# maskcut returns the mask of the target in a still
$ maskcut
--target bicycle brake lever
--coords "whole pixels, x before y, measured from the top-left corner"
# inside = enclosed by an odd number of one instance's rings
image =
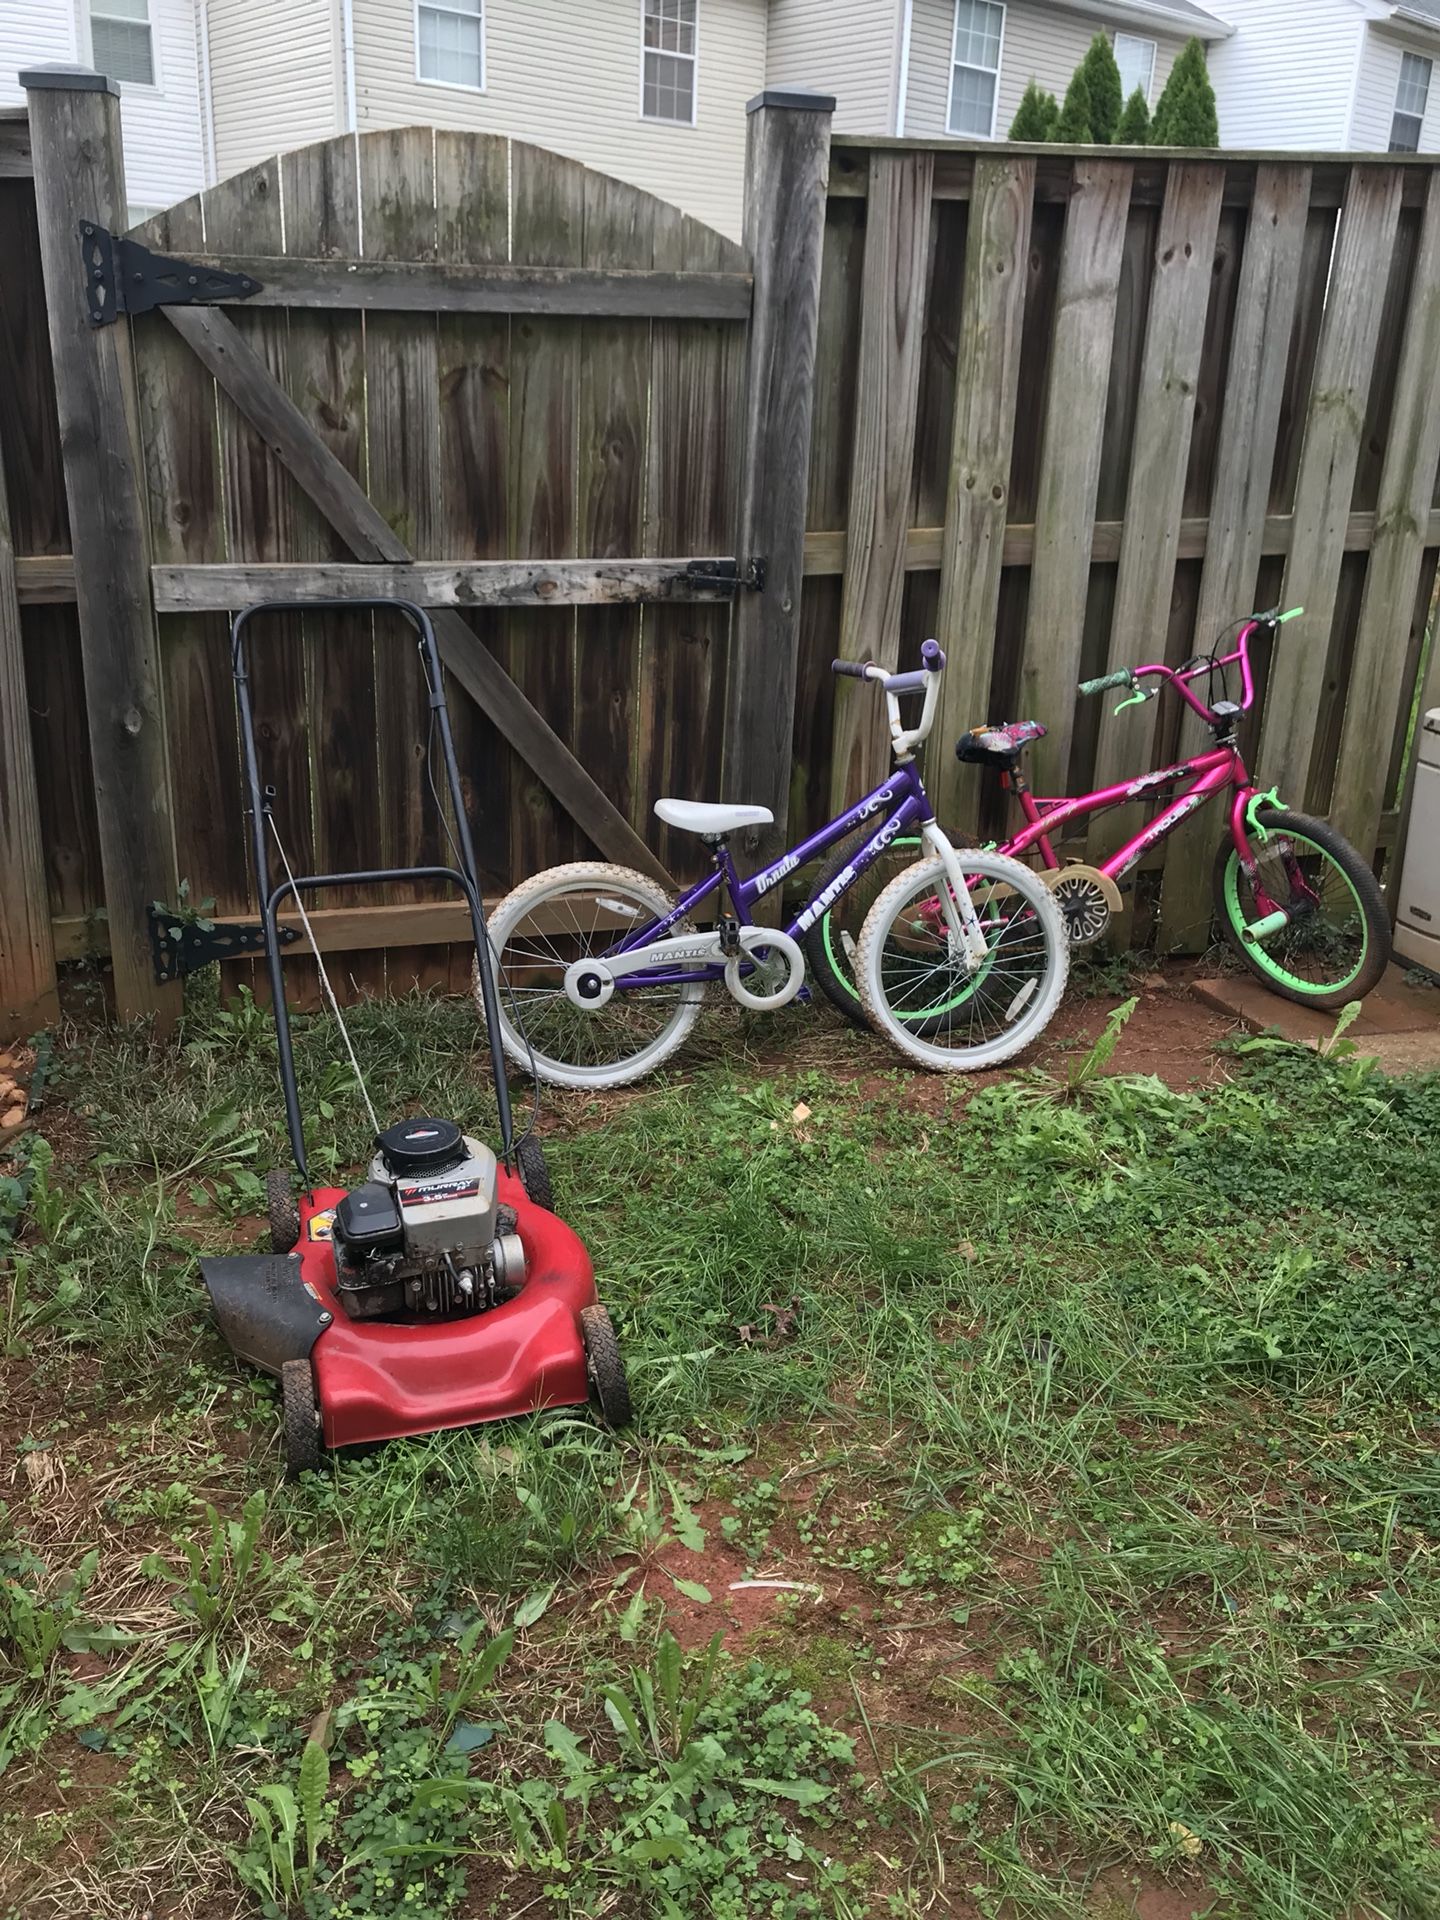
[[[1144,704],[1153,697],[1153,693],[1137,686],[1128,698],[1120,703],[1113,711],[1117,716],[1127,708],[1136,704]]]

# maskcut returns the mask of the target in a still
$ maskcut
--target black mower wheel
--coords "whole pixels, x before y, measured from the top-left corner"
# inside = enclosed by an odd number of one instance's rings
[[[308,1358],[285,1362],[282,1367],[281,1378],[286,1477],[294,1481],[302,1472],[319,1470],[322,1463],[320,1419],[311,1364]]]
[[[607,1311],[602,1305],[594,1304],[582,1310],[580,1320],[592,1397],[607,1425],[615,1430],[631,1424],[633,1412],[626,1373],[617,1337]]]
[[[533,1135],[526,1135],[516,1145],[516,1160],[522,1184],[530,1200],[549,1211],[554,1211],[553,1188],[540,1141]]]
[[[265,1182],[271,1249],[275,1254],[289,1254],[299,1241],[300,1226],[298,1204],[292,1191],[288,1170],[277,1168],[267,1171]]]

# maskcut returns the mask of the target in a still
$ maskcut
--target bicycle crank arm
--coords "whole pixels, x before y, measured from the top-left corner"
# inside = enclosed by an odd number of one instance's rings
[[[692,933],[671,936],[606,958],[589,958],[571,963],[564,974],[564,990],[571,1003],[585,1011],[594,1011],[608,1003],[618,982],[629,975],[659,969],[705,965],[723,966],[726,960],[719,933]]]

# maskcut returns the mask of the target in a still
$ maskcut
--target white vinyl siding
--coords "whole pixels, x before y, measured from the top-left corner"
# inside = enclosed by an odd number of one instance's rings
[[[419,123],[508,134],[554,150],[650,191],[730,235],[739,235],[743,192],[746,102],[765,85],[766,0],[699,0],[700,52],[694,127],[643,119],[640,111],[642,19],[640,0],[485,0],[485,92],[431,85],[415,77],[413,0],[353,0],[357,120],[360,131]],[[280,139],[289,146],[316,137],[309,129]],[[248,160],[274,149],[275,139],[251,149]]]
[[[1209,48],[1209,69],[1217,100],[1222,148],[1340,150],[1349,144],[1350,113],[1366,20],[1355,0],[1305,0],[1302,25],[1293,8],[1262,0],[1217,0],[1217,9],[1236,29],[1234,36]]]
[[[1061,99],[1095,32],[1105,24],[1094,14],[1063,11],[1049,0],[1007,0],[995,124],[996,137],[1005,138],[1030,78]],[[948,126],[950,64],[955,22],[955,0],[914,0],[906,123],[906,134],[918,138],[946,137]],[[1183,44],[1184,35],[1157,32],[1153,86],[1156,98]]]
[[[484,27],[482,0],[418,0],[416,15],[418,78],[436,83],[479,89],[484,87]]]
[[[835,130],[841,133],[887,135],[894,133],[903,0],[770,0],[765,82],[769,86],[808,88],[836,97]],[[948,30],[942,56],[942,76],[947,73],[951,35]],[[918,131],[906,125],[906,135]]]
[[[276,152],[320,140],[344,129],[344,96],[338,6],[331,0],[209,0],[209,39],[217,173],[221,180]],[[441,111],[435,90],[417,85],[414,92],[430,102],[427,110],[415,112],[415,119],[434,119]],[[407,54],[406,75],[415,73],[413,45]]]
[[[1150,105],[1155,103],[1154,77],[1158,50],[1155,40],[1117,31],[1113,39],[1113,50],[1120,74],[1122,101],[1128,101],[1137,87]]]
[[[1406,54],[1433,61],[1440,56],[1440,39],[1407,41],[1372,27],[1365,36],[1347,144],[1360,151],[1386,152],[1391,146]],[[1440,82],[1432,71],[1418,142],[1418,152],[1440,151]]]
[[[18,71],[53,63],[72,64],[84,57],[76,41],[76,19],[69,5],[53,0],[0,0],[0,104],[24,104],[25,96],[17,80]]]
[[[954,34],[947,132],[964,137],[993,138],[1006,8],[996,0],[955,0]]]

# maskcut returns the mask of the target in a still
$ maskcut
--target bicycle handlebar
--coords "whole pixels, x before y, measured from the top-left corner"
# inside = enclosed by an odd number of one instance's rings
[[[937,708],[941,673],[946,664],[945,653],[932,637],[923,643],[921,651],[922,667],[918,670],[894,675],[873,661],[853,661],[835,658],[830,665],[836,675],[871,681],[880,687],[886,696],[892,745],[898,759],[907,761],[928,736],[932,728]],[[918,723],[907,730],[900,718],[899,695],[918,692],[924,694],[924,706]]]
[[[1132,686],[1133,674],[1128,668],[1110,674],[1079,683],[1078,690],[1082,695],[1088,696],[1112,689]]]
[[[863,680],[869,677],[871,663],[853,661],[836,658],[831,662],[831,672],[836,675],[851,677]]]
[[[1249,640],[1259,629],[1275,630],[1304,613],[1303,606],[1283,611],[1278,608],[1254,615],[1242,623],[1234,651],[1222,657],[1215,654],[1194,656],[1177,669],[1162,663],[1123,669],[1079,683],[1078,693],[1088,696],[1112,689],[1129,688],[1133,697],[1116,710],[1154,698],[1160,689],[1143,690],[1138,683],[1142,677],[1169,681],[1196,713],[1209,722],[1215,715],[1191,692],[1188,682],[1203,674],[1210,675],[1238,661],[1242,678],[1242,712],[1252,707],[1255,691],[1249,657]]]

